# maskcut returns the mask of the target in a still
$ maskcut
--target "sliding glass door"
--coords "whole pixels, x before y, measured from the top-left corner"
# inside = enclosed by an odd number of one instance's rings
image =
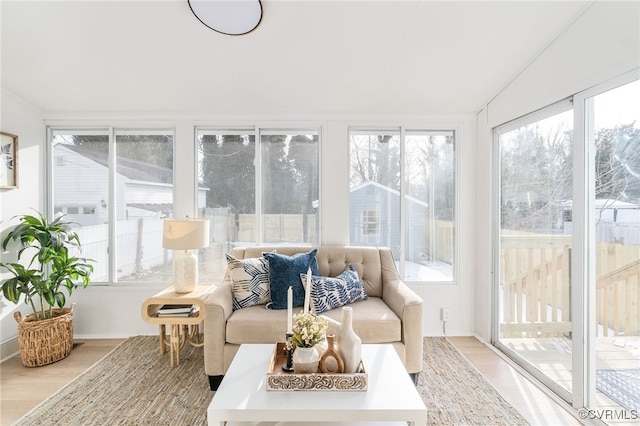
[[[640,417],[640,398],[637,391],[640,374],[640,83],[636,75],[628,75],[576,95],[572,98],[494,129],[497,165],[495,179],[499,202],[496,206],[496,260],[494,344],[576,408],[584,408],[579,413],[582,419],[600,420],[605,423],[636,422]]]
[[[573,115],[569,102],[564,102],[525,121],[515,122],[498,130],[500,203],[499,271],[498,300],[498,342],[505,350],[522,361],[525,366],[559,392],[571,390],[572,359],[571,354],[572,325],[570,279],[570,263],[572,228],[570,218],[572,199],[572,181]]]
[[[589,196],[587,205],[591,216],[588,223],[591,238],[587,245],[594,250],[590,256],[594,266],[591,271],[594,276],[589,277],[589,312],[587,329],[590,346],[588,353],[588,376],[586,405],[605,422],[640,420],[640,396],[637,391],[640,380],[640,317],[639,313],[640,285],[640,79],[585,98],[584,105],[586,117],[585,136],[594,153],[589,162]]]

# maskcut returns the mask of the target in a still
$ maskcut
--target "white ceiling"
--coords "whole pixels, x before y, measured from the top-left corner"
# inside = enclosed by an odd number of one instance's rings
[[[208,29],[192,15],[186,0],[140,1],[2,1],[2,87],[47,112],[226,115],[251,114],[421,114],[438,115],[475,113],[534,57],[560,34],[590,1],[469,1],[392,1],[262,0],[264,16],[257,30],[245,36],[226,36]]]

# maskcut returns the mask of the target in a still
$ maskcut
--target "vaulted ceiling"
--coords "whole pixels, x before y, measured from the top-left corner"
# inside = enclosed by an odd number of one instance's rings
[[[569,25],[591,1],[391,1],[263,0],[263,20],[254,32],[241,36],[227,36],[208,29],[193,16],[186,0],[100,1],[1,1],[2,35],[1,86],[46,112],[79,113],[226,115],[249,114],[392,114],[441,115],[474,113],[494,96]]]

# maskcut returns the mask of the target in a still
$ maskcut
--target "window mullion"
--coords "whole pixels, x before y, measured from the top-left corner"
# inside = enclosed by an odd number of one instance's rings
[[[54,181],[55,177],[54,172],[54,163],[53,146],[54,134],[53,129],[49,127],[46,131],[46,149],[45,168],[48,178],[46,181],[45,202],[45,215],[50,218],[53,218],[55,214],[54,209]]]
[[[405,228],[406,224],[405,211],[406,184],[405,167],[405,147],[405,127],[400,127],[400,196],[399,211],[400,223],[399,248],[400,260],[399,272],[401,277],[405,277],[405,265],[406,253],[405,245],[406,241]]]
[[[108,186],[109,190],[108,213],[109,220],[108,235],[108,261],[109,265],[108,270],[108,283],[115,283],[118,281],[117,270],[117,216],[117,207],[116,203],[117,199],[116,188],[117,179],[116,150],[115,138],[116,132],[115,128],[109,126],[109,134],[108,175]]]
[[[262,133],[261,128],[255,128],[255,160],[254,158],[255,176],[255,223],[256,231],[255,236],[257,245],[261,245],[264,239],[263,232],[263,219],[264,215],[262,209],[263,202],[262,183],[263,178],[262,173]]]

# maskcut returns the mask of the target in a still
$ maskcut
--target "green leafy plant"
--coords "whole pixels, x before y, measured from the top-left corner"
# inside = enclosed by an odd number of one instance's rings
[[[33,254],[26,268],[23,263],[0,263],[0,267],[5,268],[13,277],[2,281],[2,292],[7,299],[15,303],[19,302],[21,295],[24,295],[25,302],[31,306],[36,320],[52,319],[54,306],[65,307],[66,297],[62,290],[66,289],[69,297],[80,282],[85,288],[89,284],[90,276],[93,271],[93,260],[69,255],[69,248],[81,249],[80,237],[72,228],[73,223],[65,221],[61,215],[50,222],[38,211],[36,216],[29,215],[19,216],[20,222],[7,235],[1,244],[4,251],[11,240],[19,242],[20,247],[17,253],[18,262],[25,256]]]

